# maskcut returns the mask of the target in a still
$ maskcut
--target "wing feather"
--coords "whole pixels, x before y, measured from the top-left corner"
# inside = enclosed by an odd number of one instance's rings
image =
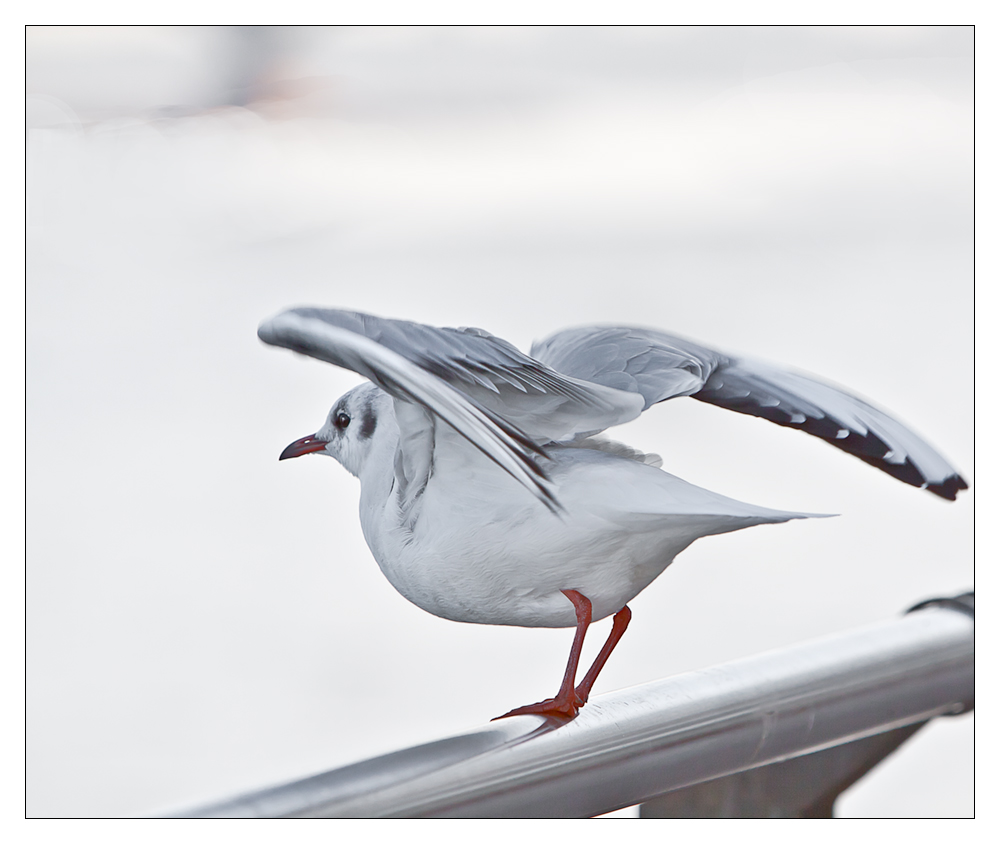
[[[422,405],[449,424],[468,441],[531,491],[550,509],[558,509],[552,485],[535,457],[544,455],[544,451],[523,433],[441,379],[373,339],[301,312],[287,311],[261,324],[258,336],[268,344],[284,347],[354,371],[368,378],[397,399]]]
[[[396,354],[475,402],[478,407],[506,421],[534,443],[561,442],[629,421],[639,415],[643,406],[633,391],[613,389],[589,380],[580,380],[567,373],[558,372],[521,352],[509,343],[481,329],[469,328],[438,328],[407,321],[384,319],[365,314],[329,309],[299,308],[284,312],[280,317],[291,315],[345,330],[373,341],[383,348]],[[352,369],[379,383],[372,373],[358,369],[365,363],[355,360],[351,363],[332,362]]]
[[[261,324],[258,333],[262,340],[356,371],[382,388],[396,400],[421,406],[446,422],[550,507],[557,507],[551,485],[538,459],[546,457],[543,445],[595,433],[639,416],[643,401],[630,390],[618,390],[562,374],[530,358],[505,341],[477,328],[448,329],[339,310],[303,308],[288,310]],[[432,454],[404,453],[397,462],[409,481],[420,476],[419,468],[432,466]],[[418,451],[434,441],[420,430],[402,432],[400,447]],[[398,412],[396,420],[404,424],[427,425],[426,414]],[[418,479],[408,487],[413,496],[421,486]]]
[[[799,429],[857,457],[905,483],[926,489],[945,499],[955,500],[959,491],[968,488],[968,484],[934,448],[913,431],[880,409],[840,388],[799,373],[782,370],[765,363],[737,360],[713,373],[702,390],[694,394],[694,398],[732,410],[766,419],[782,426]]]
[[[687,396],[745,414],[757,416],[811,434],[909,484],[926,489],[951,501],[968,485],[934,448],[898,420],[845,390],[809,376],[747,359],[732,358],[682,338],[649,329],[609,326],[596,326],[564,330],[533,346],[531,355],[559,372],[621,390],[630,390],[643,396],[645,410],[655,403],[679,396]]]

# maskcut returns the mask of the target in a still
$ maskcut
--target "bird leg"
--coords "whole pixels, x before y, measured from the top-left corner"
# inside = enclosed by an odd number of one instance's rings
[[[612,652],[626,631],[631,618],[631,611],[626,605],[614,616],[612,628],[608,638],[602,647],[594,662],[579,685],[575,688],[575,694],[578,705],[582,707],[587,701],[593,685]]]
[[[579,706],[574,685],[580,657],[586,632],[591,622],[592,612],[592,605],[590,600],[576,590],[561,590],[574,605],[577,619],[576,631],[561,687],[555,697],[541,702],[517,708],[491,720],[497,720],[515,715],[534,714],[570,719],[576,716]]]

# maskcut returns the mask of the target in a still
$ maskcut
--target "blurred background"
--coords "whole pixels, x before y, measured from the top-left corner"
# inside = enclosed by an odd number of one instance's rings
[[[323,305],[442,325],[479,325],[521,347],[567,326],[606,321],[659,327],[721,349],[781,362],[847,386],[904,419],[945,454],[972,484],[973,28],[767,28],[27,27],[28,210],[27,367],[28,423],[28,816],[144,815],[203,803],[476,727],[510,708],[554,693],[572,632],[460,625],[425,614],[394,592],[369,555],[357,518],[357,482],[331,460],[276,461],[285,444],[317,429],[336,397],[360,381],[355,375],[260,344],[257,322],[290,305]],[[842,514],[835,519],[760,528],[699,541],[632,604],[635,621],[595,689],[597,694],[894,616],[919,600],[972,588],[972,489],[953,504],[899,483],[817,440],[751,418],[679,399],[614,432],[616,438],[664,456],[664,468],[704,488],[770,507]],[[972,814],[972,715],[933,723],[840,799],[842,816],[968,816]]]

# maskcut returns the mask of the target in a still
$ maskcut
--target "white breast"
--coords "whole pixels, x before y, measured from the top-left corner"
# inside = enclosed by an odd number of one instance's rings
[[[572,605],[559,590],[576,589],[592,600],[595,621],[618,611],[663,571],[679,552],[700,536],[801,516],[747,505],[701,489],[650,466],[590,449],[554,449],[550,472],[566,512],[555,516],[495,465],[470,450],[448,450],[448,459],[436,461],[433,475],[416,507],[412,528],[405,525],[394,494],[361,516],[366,539],[385,576],[404,597],[432,614],[457,621],[535,627],[567,627],[576,624]]]

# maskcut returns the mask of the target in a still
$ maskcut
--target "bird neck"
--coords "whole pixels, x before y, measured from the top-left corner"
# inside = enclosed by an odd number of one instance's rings
[[[362,515],[366,512],[381,511],[392,492],[394,477],[394,460],[399,440],[399,433],[394,417],[390,414],[381,415],[379,424],[372,439],[369,452],[358,474],[361,485],[361,507]]]

